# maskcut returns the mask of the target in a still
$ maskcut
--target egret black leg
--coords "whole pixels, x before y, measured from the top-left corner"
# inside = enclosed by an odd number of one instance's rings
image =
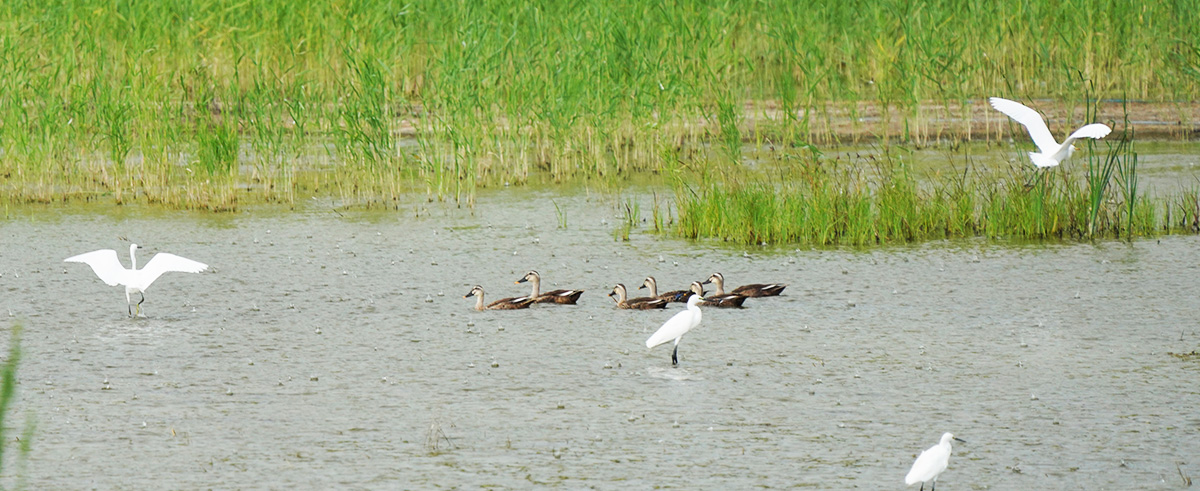
[[[137,311],[140,315],[141,311],[141,305],[144,301],[145,300],[144,293],[139,292],[140,298],[139,302],[137,304]]]
[[[672,352],[672,362],[673,366],[677,366],[678,364],[677,353],[678,349],[678,345],[675,345],[675,346]]]

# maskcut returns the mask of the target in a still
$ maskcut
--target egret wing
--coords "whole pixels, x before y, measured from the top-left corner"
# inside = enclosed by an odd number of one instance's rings
[[[919,482],[926,482],[942,472],[948,465],[948,452],[940,445],[936,445],[924,451],[919,455],[905,479],[906,485],[910,485]]]
[[[144,279],[144,287],[148,287],[154,281],[165,272],[179,272],[198,273],[208,268],[206,264],[168,253],[159,253],[150,259],[150,260],[140,272]]]
[[[1025,126],[1036,146],[1044,153],[1051,154],[1057,151],[1060,146],[1055,140],[1049,130],[1045,121],[1038,112],[1020,103],[1006,99],[993,97],[988,100],[995,109],[1007,115],[1014,120]]]
[[[651,348],[675,339],[690,329],[693,325],[691,319],[693,313],[689,310],[685,310],[677,313],[662,325],[646,342],[647,347]]]
[[[1100,139],[1105,137],[1111,132],[1111,128],[1106,125],[1099,123],[1093,123],[1082,127],[1070,135],[1064,144],[1068,144],[1073,140],[1081,138],[1087,138]]]
[[[64,262],[75,262],[88,264],[99,278],[107,284],[113,286],[125,283],[128,278],[129,271],[120,263],[116,251],[108,249],[90,252],[70,257],[64,260]]]

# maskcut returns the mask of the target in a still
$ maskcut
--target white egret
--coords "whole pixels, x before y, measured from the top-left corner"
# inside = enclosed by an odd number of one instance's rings
[[[1100,139],[1111,133],[1111,128],[1106,125],[1099,123],[1088,124],[1080,128],[1073,133],[1061,144],[1057,143],[1049,130],[1045,121],[1039,113],[1031,108],[1014,101],[996,97],[992,97],[988,100],[995,109],[1007,115],[1017,122],[1025,126],[1030,135],[1040,152],[1029,152],[1031,160],[1037,168],[1053,167],[1068,159],[1074,151],[1073,141],[1080,138]]]
[[[130,244],[131,268],[127,269],[120,263],[116,251],[109,249],[99,250],[70,257],[63,262],[76,262],[88,264],[102,281],[111,286],[125,285],[129,315],[135,315],[131,294],[136,293],[140,295],[140,300],[136,303],[137,315],[141,313],[140,305],[144,302],[144,291],[165,272],[178,272],[199,273],[209,267],[205,264],[168,253],[159,253],[152,257],[141,270],[137,269],[136,250],[141,247],[136,244]]]
[[[952,449],[950,440],[955,440],[966,443],[965,441],[955,437],[952,433],[947,432],[942,435],[939,443],[922,452],[915,461],[910,471],[905,478],[906,485],[911,485],[918,482],[922,483],[921,490],[923,491],[924,483],[932,481],[931,491],[935,490],[937,477],[947,469]]]
[[[677,313],[661,326],[646,342],[647,348],[651,348],[669,341],[674,340],[674,348],[672,352],[672,366],[678,365],[677,353],[679,344],[683,335],[701,323],[701,311],[698,304],[704,300],[701,295],[697,294],[691,296],[688,300],[686,310]]]

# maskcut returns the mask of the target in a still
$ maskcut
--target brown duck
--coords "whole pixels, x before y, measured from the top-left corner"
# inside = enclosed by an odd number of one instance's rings
[[[691,292],[703,297],[704,301],[700,302],[699,305],[723,308],[744,308],[743,305],[747,297],[734,294],[728,294],[720,295],[716,294],[710,295],[704,295],[703,287],[701,282],[696,281],[691,284]]]
[[[535,301],[530,297],[514,297],[501,299],[485,306],[484,297],[484,289],[480,286],[476,284],[468,294],[464,295],[464,299],[473,296],[478,298],[474,308],[479,311],[488,310],[504,310],[523,309],[527,308]]]
[[[627,299],[627,292],[626,287],[622,284],[617,284],[609,295],[617,302],[617,306],[622,309],[635,309],[639,310],[662,309],[666,307],[669,302],[660,298],[643,297],[631,299]]]
[[[532,292],[530,296],[534,303],[576,304],[584,290],[570,290],[560,289],[554,290],[544,293],[539,293],[540,285],[540,276],[538,272],[534,271],[529,271],[525,276],[515,282],[519,284],[528,281],[532,283]]]
[[[743,285],[733,289],[731,293],[747,297],[779,296],[788,285],[784,284],[775,283],[773,284],[751,284]],[[722,273],[713,273],[703,284],[714,283],[716,295],[722,295],[725,293],[723,284],[724,280]]]
[[[655,278],[651,276],[645,279],[643,285],[639,289],[649,288],[649,297],[665,300],[668,302],[675,302],[686,303],[688,299],[693,293],[691,290],[677,290],[664,293],[660,295],[657,292],[657,287]]]

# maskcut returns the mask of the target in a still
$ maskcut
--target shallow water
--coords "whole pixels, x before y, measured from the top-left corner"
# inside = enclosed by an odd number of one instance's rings
[[[97,215],[84,211],[28,211],[0,224],[2,309],[26,326],[15,422],[32,413],[38,427],[26,475],[31,488],[306,488],[557,487],[730,489],[764,487],[899,489],[916,454],[950,430],[960,437],[940,489],[1134,489],[1182,487],[1181,473],[1200,476],[1199,362],[1167,355],[1199,348],[1200,237],[1184,236],[1125,243],[1021,245],[958,241],[870,250],[746,249],[664,238],[637,229],[628,243],[613,241],[617,210],[610,200],[523,191],[481,193],[476,213],[434,206],[424,219],[401,213],[243,213],[221,216],[122,209]],[[718,270],[730,283],[789,282],[784,297],[748,300],[745,311],[705,309],[703,324],[682,340],[679,368],[671,368],[669,345],[647,351],[643,342],[679,305],[664,311],[618,311],[605,295],[619,281],[633,289],[652,274],[664,289],[681,288]],[[166,275],[148,291],[144,318],[128,319],[122,290],[102,284],[85,265],[61,263],[61,258],[99,248],[127,248],[120,236],[143,244],[142,261],[161,250],[209,263],[208,273]],[[527,311],[474,312],[464,295],[474,283],[485,286],[489,300],[529,292],[513,282],[531,268],[541,271],[545,288],[587,289],[578,306],[539,305]],[[559,229],[551,199],[566,210],[568,229]]]
[[[921,176],[927,177],[962,174],[965,167],[973,173],[998,173],[1001,179],[1011,173],[1028,176],[1031,168],[1027,153],[1036,149],[1028,140],[1020,140],[1013,142],[971,142],[955,146],[935,145],[915,149],[903,146],[890,147],[891,155],[918,170]],[[1139,194],[1160,198],[1177,195],[1181,192],[1200,188],[1200,146],[1193,141],[1138,141],[1135,148],[1138,158],[1137,174]],[[867,146],[850,146],[831,149],[824,155],[828,159],[843,159],[869,168],[889,150],[876,144]],[[1085,145],[1077,145],[1077,151],[1069,160],[1049,172],[1060,173],[1065,172],[1081,181],[1086,177],[1088,149]],[[1107,143],[1094,146],[1097,159],[1102,161],[1108,150]],[[1114,189],[1120,184],[1119,177],[1114,177],[1111,185]]]

